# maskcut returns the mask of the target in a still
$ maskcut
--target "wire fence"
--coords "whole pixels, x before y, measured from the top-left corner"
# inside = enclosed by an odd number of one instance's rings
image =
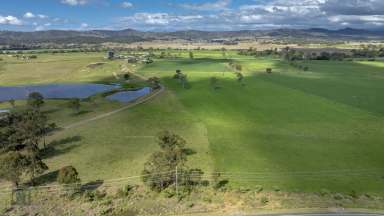
[[[178,184],[192,178],[196,178],[210,182],[218,179],[231,181],[241,183],[257,184],[266,182],[271,183],[276,183],[283,182],[288,178],[300,178],[301,181],[322,182],[327,182],[331,178],[335,179],[340,178],[340,179],[351,178],[364,180],[368,179],[384,181],[384,173],[382,169],[346,169],[342,170],[305,171],[259,172],[222,172],[200,173],[187,173],[175,170],[145,175],[129,176],[121,178],[117,178],[104,180],[99,180],[82,185],[78,184],[56,184],[37,186],[14,188],[4,186],[0,187],[0,206],[9,207],[13,205],[29,205],[36,195],[48,193],[64,194],[73,190],[73,188],[77,188],[82,191],[86,191],[95,190],[99,188],[108,189],[108,188],[119,189],[127,185],[136,185],[142,183],[143,178],[147,178],[147,183],[163,184],[164,178],[172,179],[176,184],[174,185],[177,191]],[[323,202],[318,204],[325,204]]]

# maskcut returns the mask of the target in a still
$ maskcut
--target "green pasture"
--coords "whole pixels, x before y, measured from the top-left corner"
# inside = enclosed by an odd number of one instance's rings
[[[153,100],[112,116],[70,129],[57,132],[47,139],[53,144],[45,157],[51,172],[69,164],[77,168],[83,181],[118,178],[140,175],[144,162],[157,147],[154,136],[163,129],[174,131],[187,139],[188,145],[193,151],[189,165],[210,172],[222,172],[221,178],[228,179],[231,187],[255,187],[260,185],[267,190],[318,192],[324,188],[334,192],[383,193],[384,185],[384,117],[384,66],[383,62],[333,61],[311,61],[297,63],[309,67],[309,71],[303,71],[281,60],[272,58],[250,58],[231,53],[231,58],[243,66],[244,86],[239,83],[228,63],[230,58],[222,56],[222,51],[194,51],[194,59],[189,59],[188,52],[183,51],[178,58],[155,59],[153,64],[137,65],[137,73],[146,77],[157,76],[161,78],[167,90]],[[6,56],[0,64],[0,85],[14,85],[59,82],[114,82],[113,72],[120,73],[121,61],[108,61],[103,59],[104,54],[86,54],[39,55],[37,59],[26,63]],[[118,108],[121,104],[107,102],[100,98],[95,104],[84,104],[84,114],[79,116],[73,115],[70,109],[65,108],[65,101],[48,101],[45,109],[52,108],[50,119],[64,125],[94,116]],[[188,76],[189,88],[184,90],[179,81],[172,78],[177,68]],[[218,78],[219,89],[214,90],[209,82],[212,76]],[[91,69],[86,66],[96,62],[107,62],[102,67]],[[273,74],[265,74],[265,68],[273,68]]]

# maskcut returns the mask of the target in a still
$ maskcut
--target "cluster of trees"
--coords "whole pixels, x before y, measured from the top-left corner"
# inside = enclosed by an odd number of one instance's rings
[[[372,47],[365,47],[361,49],[355,49],[350,52],[352,52],[352,56],[356,58],[371,58],[384,57],[384,48]]]
[[[190,192],[194,186],[203,184],[202,177],[204,173],[199,169],[190,168],[186,165],[188,153],[192,150],[186,149],[186,140],[178,135],[168,131],[163,131],[158,135],[157,140],[160,150],[152,154],[144,165],[143,176],[143,182],[152,190],[160,192],[170,188],[186,192]]]
[[[12,182],[17,188],[23,176],[29,176],[30,181],[32,184],[36,175],[41,173],[48,168],[41,158],[41,150],[40,145],[43,141],[45,149],[45,136],[51,132],[56,128],[55,124],[49,124],[45,115],[40,109],[44,102],[43,97],[38,93],[30,93],[28,100],[28,108],[22,111],[9,113],[4,117],[0,119],[0,179]]]
[[[242,50],[238,52],[239,55],[252,56],[258,57],[265,56],[269,56],[280,55],[280,53],[277,48],[264,50],[260,51],[259,51],[255,48],[250,47],[250,48],[246,50]]]
[[[304,50],[299,50],[291,49],[288,47],[282,50],[281,54],[285,59],[289,61],[302,60],[332,60],[341,61],[346,59],[359,58],[369,58],[371,59],[384,57],[384,48],[368,48],[366,47],[362,49],[356,49],[349,51],[328,51],[324,50],[320,52],[308,52]]]
[[[182,73],[183,72],[179,69],[177,69],[175,75],[174,74],[173,78],[178,80],[183,88],[185,89],[189,87],[188,84],[188,79],[186,74]]]

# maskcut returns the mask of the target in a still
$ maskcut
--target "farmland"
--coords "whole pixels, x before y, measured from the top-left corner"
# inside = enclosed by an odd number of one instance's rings
[[[171,130],[184,137],[194,153],[188,162],[191,166],[201,168],[205,173],[220,172],[229,182],[228,187],[236,188],[262,186],[267,191],[301,192],[314,193],[325,189],[334,192],[348,193],[355,191],[361,194],[366,193],[383,195],[384,151],[382,147],[384,140],[384,63],[363,61],[302,61],[298,63],[309,67],[308,71],[303,71],[276,57],[252,57],[239,55],[234,51],[228,51],[225,55],[220,51],[193,51],[194,58],[190,59],[187,51],[172,50],[172,58],[155,58],[154,63],[131,65],[122,60],[109,61],[104,59],[104,53],[42,54],[35,60],[26,61],[3,55],[0,64],[0,85],[6,86],[51,83],[78,83],[85,82],[108,83],[116,82],[115,74],[122,75],[122,65],[131,69],[135,74],[146,77],[159,76],[166,90],[154,99],[111,116],[72,128],[56,132],[47,138],[51,145],[51,152],[44,157],[51,173],[67,165],[73,165],[79,172],[83,182],[140,175],[145,161],[157,148],[155,137],[161,130]],[[109,101],[98,95],[93,102],[83,102],[83,115],[73,115],[63,100],[48,100],[42,109],[48,113],[49,119],[61,127],[123,107],[121,103]],[[188,76],[188,88],[183,88],[177,80],[172,78],[178,69]],[[243,83],[237,81],[234,69],[229,66],[230,60],[242,65]],[[217,77],[217,88],[212,88],[211,77]],[[97,62],[106,62],[102,66],[94,68],[88,66]],[[22,108],[26,102],[18,101],[15,109]],[[1,103],[0,108],[10,108],[9,103]],[[264,71],[269,67],[273,71],[270,75]]]

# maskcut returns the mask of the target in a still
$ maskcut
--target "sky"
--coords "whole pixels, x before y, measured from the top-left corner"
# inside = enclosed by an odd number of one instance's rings
[[[0,30],[25,31],[38,31],[55,29],[64,30],[81,30],[104,29],[112,30],[133,29],[144,31],[161,31],[196,30],[219,31],[267,29],[276,28],[318,28],[339,29],[343,28],[384,29],[384,0],[0,0]]]

